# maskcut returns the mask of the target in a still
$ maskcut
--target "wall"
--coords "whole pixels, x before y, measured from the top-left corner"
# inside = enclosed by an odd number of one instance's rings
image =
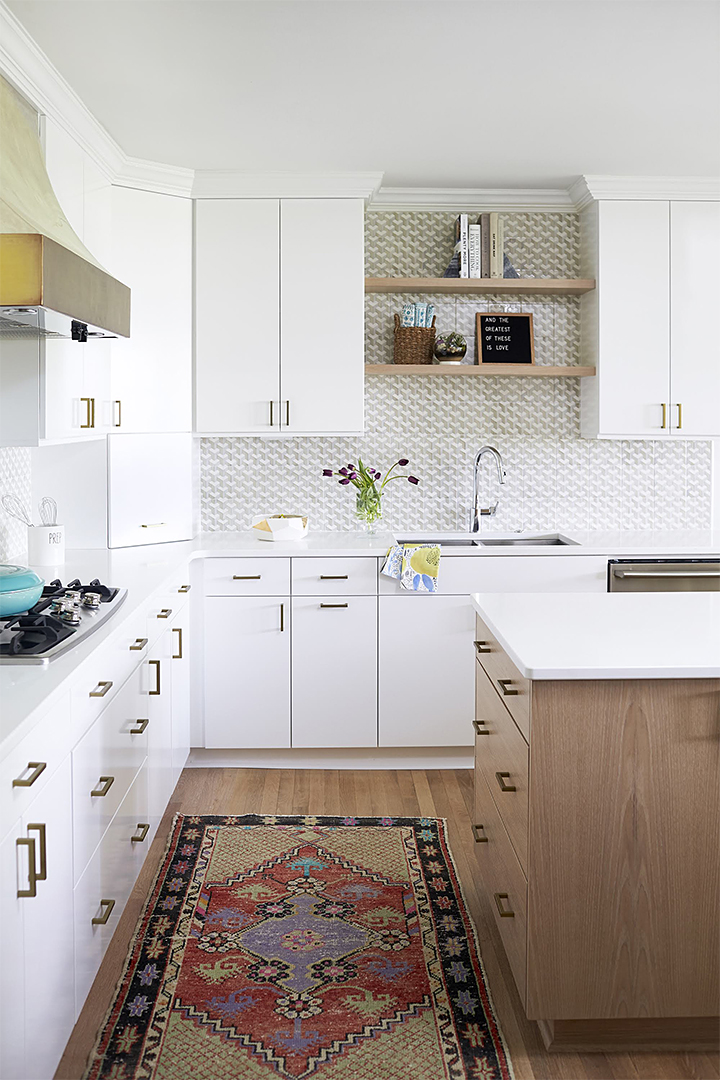
[[[31,474],[31,450],[25,447],[0,447],[0,495],[11,493],[17,495],[31,512],[32,497]],[[0,562],[17,561],[23,563],[27,561],[27,530],[24,525],[8,515],[0,507]]]
[[[201,518],[205,530],[245,529],[256,512],[308,512],[313,529],[339,529],[353,526],[353,494],[320,472],[362,459],[382,470],[402,455],[410,459],[409,469],[423,481],[418,488],[399,480],[385,499],[385,520],[390,526],[411,529],[466,530],[472,495],[472,462],[477,449],[487,441],[498,447],[506,463],[507,483],[500,491],[500,507],[488,526],[495,529],[669,529],[710,527],[712,466],[710,442],[624,441],[582,440],[579,433],[579,380],[484,377],[367,376],[365,393],[366,433],[362,438],[208,438],[200,440]],[[451,254],[454,213],[368,211],[366,218],[366,272],[368,276],[441,276]],[[476,311],[533,311],[537,364],[570,365],[579,363],[579,298],[531,295],[507,304],[507,297],[422,296],[435,305],[438,331],[457,329],[468,338],[468,361],[474,357],[474,324]],[[519,213],[504,215],[507,252],[521,276],[573,277],[579,274],[579,225],[575,213]],[[366,361],[384,364],[392,360],[392,316],[410,296],[373,294],[366,299]],[[484,467],[482,498],[491,502],[497,493],[490,461]]]

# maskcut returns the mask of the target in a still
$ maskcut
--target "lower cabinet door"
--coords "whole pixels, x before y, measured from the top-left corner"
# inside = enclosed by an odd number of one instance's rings
[[[474,613],[468,597],[431,594],[379,596],[379,746],[468,746],[472,744],[474,708],[474,680],[473,647]]]
[[[28,1075],[25,1070],[25,995],[24,991],[25,977],[23,939],[24,907],[28,900],[18,897],[17,892],[28,888],[29,848],[24,842],[25,832],[19,819],[0,846],[0,1076],[5,1080],[24,1080]]]
[[[148,769],[143,765],[74,891],[75,983],[75,1010],[77,1018],[91,987],[105,951],[117,926],[122,911],[145,858],[150,839],[148,807]]]
[[[292,599],[292,746],[305,748],[366,747],[377,746],[377,598],[373,596],[317,596]]]
[[[290,746],[290,602],[288,597],[217,597],[205,598],[204,651],[205,745],[209,748],[281,748]]]
[[[190,747],[190,615],[189,604],[174,620],[168,631],[171,639],[170,667],[171,671],[172,733],[172,781],[174,787],[188,758]]]
[[[143,666],[143,678],[142,695],[147,703],[145,707],[149,722],[148,728],[147,763],[149,783],[149,819],[153,837],[158,826],[174,788],[172,749],[172,692],[173,670],[172,651],[173,641],[169,626],[149,654],[147,662]]]

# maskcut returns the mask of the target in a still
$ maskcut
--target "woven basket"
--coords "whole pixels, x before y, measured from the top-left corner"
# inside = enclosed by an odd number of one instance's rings
[[[402,327],[399,316],[395,313],[394,318],[395,325],[394,334],[394,363],[399,365],[432,364],[435,339],[435,316],[433,316],[431,327]]]

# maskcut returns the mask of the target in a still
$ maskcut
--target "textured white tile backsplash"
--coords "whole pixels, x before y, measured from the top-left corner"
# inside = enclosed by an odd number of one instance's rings
[[[31,511],[32,492],[31,481],[31,453],[29,448],[23,447],[0,448],[0,495],[11,493],[16,495],[26,504],[27,510]],[[11,517],[0,507],[0,561],[5,562],[15,560],[22,562],[27,560],[27,528],[20,522]]]

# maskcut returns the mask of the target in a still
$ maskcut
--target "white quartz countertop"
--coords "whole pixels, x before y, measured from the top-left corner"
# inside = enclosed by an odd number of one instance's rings
[[[545,679],[720,678],[720,594],[704,592],[684,593],[541,593],[473,594],[471,598],[475,609],[526,679]]]

